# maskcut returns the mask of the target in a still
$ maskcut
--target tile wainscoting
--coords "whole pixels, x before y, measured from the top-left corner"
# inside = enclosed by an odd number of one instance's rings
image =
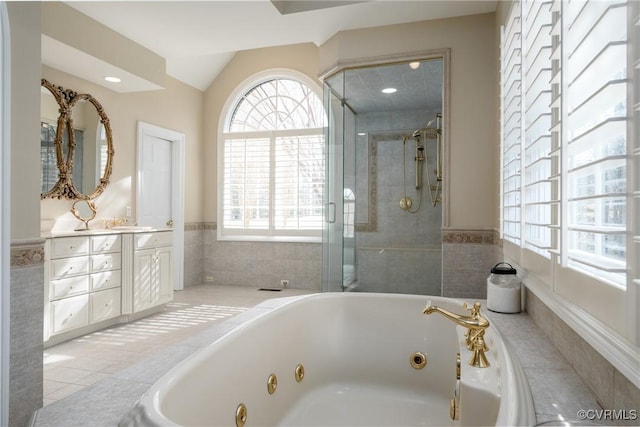
[[[617,420],[616,425],[638,425],[637,417],[640,412],[640,390],[559,317],[530,290],[526,289],[525,301],[527,313],[555,347],[562,354],[569,364],[569,370],[575,371],[589,388],[602,408],[618,411],[624,410],[628,416],[634,409],[636,416],[632,419],[626,419]]]
[[[443,229],[442,234],[443,266],[443,296],[457,298],[486,299],[486,281],[492,267],[502,260],[502,245],[496,230],[475,230]]]
[[[185,287],[205,283],[210,283],[220,285],[260,287],[265,288],[281,288],[280,280],[289,280],[289,288],[321,291],[322,245],[318,243],[285,243],[218,241],[216,223],[190,223],[185,225]]]
[[[185,287],[207,283],[226,285],[257,286],[268,288],[280,287],[280,279],[290,280],[290,287],[321,291],[322,245],[313,243],[265,243],[218,241],[216,234],[217,228],[215,222],[203,222],[185,224]],[[444,296],[463,298],[486,299],[486,280],[492,267],[501,260],[501,242],[495,230],[477,229],[447,229],[442,231],[442,251],[443,261],[442,272]]]
[[[27,426],[33,413],[42,406],[43,392],[43,329],[44,269],[44,239],[11,242],[10,258],[10,350],[9,383],[9,426]]]

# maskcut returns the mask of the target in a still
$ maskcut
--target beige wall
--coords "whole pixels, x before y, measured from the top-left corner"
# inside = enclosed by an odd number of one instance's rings
[[[320,48],[320,70],[324,72],[333,68],[341,62],[357,61],[367,58],[379,59],[390,56],[444,48],[451,48],[450,97],[450,171],[450,214],[449,223],[452,228],[498,227],[498,132],[498,115],[495,87],[498,76],[497,65],[495,61],[497,44],[494,13],[341,32]]]
[[[42,66],[42,76],[54,84],[69,88],[81,93],[90,93],[102,104],[110,120],[115,151],[111,181],[105,192],[95,200],[98,209],[97,222],[102,218],[124,217],[126,205],[131,206],[135,217],[136,184],[135,179],[136,161],[137,122],[141,121],[176,131],[185,134],[185,222],[202,221],[202,169],[204,164],[202,160],[202,111],[203,93],[170,77],[165,78],[165,90],[131,93],[118,93],[87,81],[45,66]],[[69,213],[73,202],[66,200],[48,199],[42,201],[42,219],[47,220],[55,220],[64,227],[77,225],[77,220]]]
[[[498,137],[497,130],[498,116],[496,90],[497,77],[495,20],[493,13],[472,16],[341,32],[319,48],[310,44],[253,50],[238,53],[205,93],[204,112],[205,158],[212,167],[206,167],[204,173],[205,190],[204,219],[210,221],[216,221],[216,202],[217,178],[216,174],[217,138],[220,115],[224,104],[237,85],[253,74],[269,68],[292,68],[314,77],[333,68],[339,63],[367,59],[374,59],[428,50],[451,48],[450,137],[450,226],[454,228],[481,228],[498,226]]]
[[[321,84],[317,78],[318,70],[318,48],[310,43],[244,51],[237,53],[230,62],[217,77],[204,94],[204,156],[206,163],[203,176],[204,187],[203,204],[205,221],[217,221],[217,143],[218,131],[223,107],[238,85],[253,75],[262,71],[270,69],[290,69],[303,73],[317,81]]]
[[[39,159],[39,132],[40,72],[40,3],[22,3],[8,2],[8,6],[11,34],[11,180],[11,237],[12,241],[39,237],[40,207],[39,199],[40,187],[40,165],[35,159]]]

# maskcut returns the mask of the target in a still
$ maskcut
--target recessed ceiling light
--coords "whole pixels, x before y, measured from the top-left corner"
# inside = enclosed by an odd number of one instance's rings
[[[386,88],[382,89],[382,92],[386,94],[389,94],[397,92],[397,90],[396,88],[388,87],[390,88]]]
[[[112,76],[108,76],[104,78],[106,81],[114,83],[120,83],[121,81],[121,79],[117,77]]]
[[[409,63],[410,68],[416,70],[414,69],[418,69],[420,66],[420,62],[416,61]]]

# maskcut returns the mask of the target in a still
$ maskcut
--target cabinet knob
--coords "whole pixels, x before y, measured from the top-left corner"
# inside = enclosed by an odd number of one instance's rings
[[[76,246],[72,245],[70,245],[69,248],[70,249],[72,250],[76,248]]]

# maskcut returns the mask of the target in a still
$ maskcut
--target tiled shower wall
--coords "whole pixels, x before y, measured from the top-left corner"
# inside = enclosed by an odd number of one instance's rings
[[[43,328],[44,268],[44,240],[22,242],[12,242],[10,266],[10,355],[9,378],[9,426],[26,426],[35,410],[42,406],[43,392]]]

